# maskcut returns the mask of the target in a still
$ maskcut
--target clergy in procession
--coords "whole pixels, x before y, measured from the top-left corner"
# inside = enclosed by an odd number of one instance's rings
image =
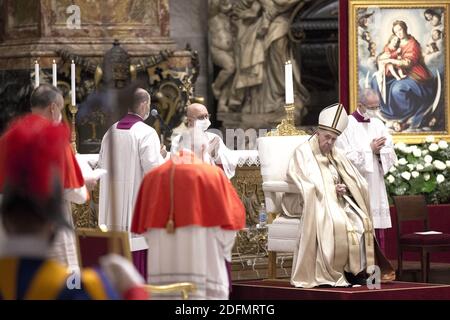
[[[371,191],[370,196],[370,210],[377,238],[381,248],[384,252],[385,247],[384,234],[384,229],[391,228],[391,222],[389,204],[384,180],[384,176],[397,160],[396,152],[394,151],[392,138],[384,124],[377,116],[376,112],[379,107],[379,99],[377,93],[371,89],[364,89],[361,93],[357,110],[353,112],[349,118],[349,124],[341,136],[337,139],[336,146],[344,150],[347,157],[366,180]]]
[[[116,255],[108,255],[101,258],[102,269],[86,269],[81,272],[71,270],[64,264],[52,259],[49,254],[54,243],[58,238],[57,233],[64,229],[71,230],[73,226],[63,208],[63,187],[67,160],[65,151],[69,137],[69,130],[67,126],[53,123],[41,117],[28,115],[12,124],[2,142],[7,156],[2,164],[4,171],[3,199],[0,211],[1,220],[8,238],[0,244],[0,300],[40,300],[105,299],[147,299],[148,295],[143,285],[144,281],[132,264],[124,258]]]
[[[204,156],[205,157],[204,161],[211,164],[218,165],[222,167],[227,177],[230,179],[234,176],[237,163],[237,159],[234,159],[233,155],[230,149],[227,148],[220,136],[214,133],[206,131],[211,124],[207,108],[203,105],[198,103],[194,103],[186,107],[187,127],[190,128],[198,128],[206,133],[208,140],[208,144],[207,151]],[[176,153],[181,148],[179,147],[182,134],[172,137],[171,152]]]
[[[39,87],[35,88],[31,95],[31,114],[19,120],[25,123],[40,122],[51,122],[56,125],[62,122],[62,111],[64,107],[64,100],[61,91],[57,88],[48,84],[41,84]],[[63,185],[64,191],[64,213],[69,224],[73,225],[71,206],[71,202],[79,204],[86,202],[89,196],[82,174],[72,149],[68,137],[63,150],[64,158]],[[56,238],[50,251],[50,256],[56,260],[74,269],[78,268],[78,261],[76,252],[74,231],[70,229],[63,229],[56,234]],[[3,136],[0,142],[0,189],[4,190],[5,177],[6,171],[4,166],[6,160],[10,155],[6,153],[4,146],[4,142],[9,133],[9,129]],[[50,139],[47,143],[53,143]]]
[[[230,270],[231,252],[237,231],[245,227],[245,209],[232,185],[220,168],[203,162],[209,143],[208,138],[200,128],[191,128],[182,134],[179,151],[171,154],[171,159],[145,176],[141,186],[136,204],[132,227],[133,232],[144,233],[149,245],[148,264],[149,268],[147,281],[153,284],[165,284],[173,282],[191,282],[197,285],[197,291],[189,297],[193,299],[228,299],[231,286]],[[163,295],[162,298],[167,299],[177,298],[177,296]],[[151,296],[156,299],[156,293]]]
[[[368,189],[366,181],[348,159],[334,146],[337,138],[347,126],[348,116],[342,104],[337,103],[322,110],[319,116],[319,125],[315,135],[296,149],[288,167],[287,180],[298,188],[298,194],[283,194],[283,208],[296,208],[296,212],[288,212],[292,215],[299,214],[301,218],[299,241],[294,256],[291,278],[291,284],[297,287],[309,288],[324,285],[343,287],[356,284],[366,284],[367,270],[373,270],[375,265],[381,268],[381,281],[395,280],[395,272],[380,249],[374,235],[373,223],[371,215]]]
[[[144,122],[149,117],[151,98],[147,91],[139,87],[134,93],[127,115],[111,126],[104,136],[101,145],[98,164],[100,168],[105,169],[108,173],[100,179],[99,220],[99,224],[105,224],[108,228],[113,230],[130,231],[133,209],[142,179],[146,173],[163,163],[164,161],[161,155],[161,149],[160,140],[156,131]],[[115,217],[112,216],[113,212],[112,207],[116,204]],[[110,173],[114,168],[114,178]],[[112,194],[112,185],[116,194]],[[115,163],[110,163],[113,158]],[[115,198],[113,202],[112,196]]]

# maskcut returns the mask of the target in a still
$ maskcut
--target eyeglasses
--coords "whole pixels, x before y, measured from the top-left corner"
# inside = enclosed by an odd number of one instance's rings
[[[211,114],[202,114],[204,115],[200,115],[196,117],[189,117],[192,119],[200,120],[209,119],[211,116]]]

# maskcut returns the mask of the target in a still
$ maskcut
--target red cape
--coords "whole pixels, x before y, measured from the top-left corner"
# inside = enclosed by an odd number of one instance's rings
[[[64,189],[73,189],[82,187],[84,184],[84,180],[82,176],[81,170],[76,159],[70,144],[68,140],[64,150],[65,155],[64,160]],[[7,156],[5,150],[6,137],[8,134],[7,130],[0,138],[0,192],[3,192],[4,185],[5,179],[5,160]],[[33,120],[34,121],[49,121],[41,116],[32,114],[27,114],[24,118],[26,117],[27,121]],[[19,119],[15,121],[22,121]]]
[[[221,169],[208,164],[198,163],[193,164],[177,163],[174,176],[174,220],[175,228],[192,225],[207,227],[217,226],[229,230],[238,230],[245,227],[245,209],[234,188]],[[135,207],[131,231],[137,233],[142,233],[151,228],[165,228],[169,218],[170,204],[170,189],[169,184],[171,167],[174,162],[170,160],[145,175],[142,182]]]

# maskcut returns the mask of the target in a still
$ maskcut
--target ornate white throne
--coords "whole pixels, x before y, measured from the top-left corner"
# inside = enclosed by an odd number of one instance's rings
[[[261,173],[263,181],[262,188],[264,192],[266,206],[269,218],[268,231],[268,258],[269,262],[268,269],[268,278],[276,278],[277,270],[277,252],[284,252],[293,253],[295,249],[300,231],[300,219],[282,216],[281,199],[282,194],[286,192],[297,194],[298,190],[295,185],[286,183],[286,174],[288,167],[290,161],[296,148],[310,137],[309,135],[292,135],[288,136],[270,136],[258,138],[258,148],[260,161]]]

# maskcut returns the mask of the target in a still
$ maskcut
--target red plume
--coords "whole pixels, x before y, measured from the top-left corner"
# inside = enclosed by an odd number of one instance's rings
[[[69,131],[66,125],[62,124],[55,124],[40,116],[31,114],[15,121],[8,130],[5,136],[5,180],[10,188],[15,188],[39,197],[45,197],[49,195],[55,178],[62,180],[63,175],[64,149],[69,140]]]

